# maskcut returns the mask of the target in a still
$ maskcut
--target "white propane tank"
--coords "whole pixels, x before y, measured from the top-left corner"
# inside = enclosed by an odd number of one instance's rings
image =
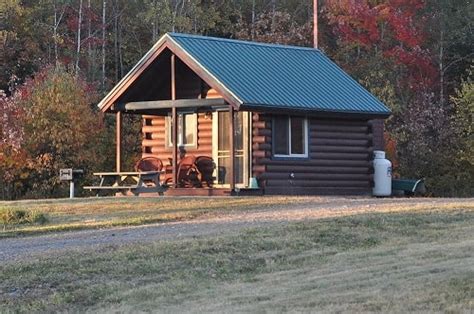
[[[374,151],[374,158],[373,162],[374,174],[374,179],[373,196],[390,196],[392,192],[392,165],[390,161],[385,158],[385,151]]]

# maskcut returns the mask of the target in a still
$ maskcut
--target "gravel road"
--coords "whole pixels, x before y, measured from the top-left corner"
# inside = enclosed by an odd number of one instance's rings
[[[98,230],[90,230],[54,233],[37,236],[0,239],[0,263],[10,263],[26,258],[40,258],[46,256],[56,256],[65,255],[69,252],[84,249],[99,249],[110,246],[119,246],[134,243],[147,243],[155,241],[233,233],[237,233],[247,228],[258,227],[279,224],[285,224],[289,222],[349,215],[362,213],[377,212],[404,211],[413,209],[434,208],[443,205],[453,208],[460,207],[474,208],[474,199],[433,199],[423,198],[401,199],[349,198],[337,198],[316,198],[313,203],[300,204],[285,208],[266,209],[250,211],[235,211],[215,216],[205,216],[195,220],[130,227],[121,227]]]

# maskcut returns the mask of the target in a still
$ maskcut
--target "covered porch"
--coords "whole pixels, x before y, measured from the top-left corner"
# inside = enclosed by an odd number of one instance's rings
[[[194,190],[193,195],[230,194],[248,188],[251,174],[250,154],[251,112],[236,111],[221,98],[211,99],[155,101],[126,103],[127,112],[119,111],[115,112],[116,122],[116,172],[129,171],[132,167],[136,171],[161,171],[159,181],[168,188],[165,194],[190,194],[190,189]],[[142,158],[137,165],[124,165],[122,159],[122,120],[123,114],[138,114],[143,116],[142,137]],[[160,113],[151,115],[152,107],[159,107]],[[148,108],[146,114],[137,108],[144,107]],[[140,163],[148,163],[143,168]],[[154,163],[155,167],[150,168],[150,164]]]
[[[252,113],[241,110],[230,104],[218,91],[207,84],[196,72],[174,53],[166,49],[122,94],[109,108],[108,112],[116,116],[116,173],[128,171],[159,171],[159,183],[163,186],[165,195],[211,195],[258,194],[259,189],[249,189],[252,173],[251,163]],[[123,164],[122,119],[125,114],[141,115],[143,119],[142,134],[142,161],[150,161],[158,167],[141,169],[135,165]]]

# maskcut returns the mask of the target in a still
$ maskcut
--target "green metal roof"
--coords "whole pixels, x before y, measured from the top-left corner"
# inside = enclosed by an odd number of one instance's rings
[[[173,33],[166,34],[204,69],[209,73],[232,94],[241,102],[240,106],[256,109],[282,109],[327,112],[369,114],[387,116],[391,113],[384,104],[352,78],[318,49],[251,42]]]

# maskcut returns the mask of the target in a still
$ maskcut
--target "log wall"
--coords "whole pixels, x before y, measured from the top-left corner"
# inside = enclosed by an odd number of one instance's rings
[[[143,125],[142,132],[143,136],[142,147],[142,156],[145,157],[153,156],[161,159],[165,165],[169,164],[169,158],[172,158],[172,147],[168,147],[166,139],[167,135],[166,118],[163,116],[143,116]],[[177,59],[176,66],[176,95],[177,99],[198,99],[202,97],[209,98],[215,98],[220,96],[213,90],[209,90],[209,87],[188,67],[184,64],[181,60]],[[184,153],[199,156],[205,156],[212,157],[212,115],[207,115],[204,113],[198,113],[197,124],[197,145],[194,147],[184,147]]]
[[[273,158],[271,137],[272,131],[272,117],[269,115],[253,113],[253,172],[258,179],[266,194],[366,194],[370,193],[372,178],[372,172],[371,161],[373,149],[373,137],[371,129],[367,121],[332,120],[326,119],[309,119],[308,150],[308,158]]]
[[[172,147],[168,147],[166,143],[167,129],[164,116],[143,116],[144,120],[144,124],[142,130],[143,135],[142,148],[142,156],[145,157],[153,156],[161,159],[165,165],[169,164],[168,160],[172,157]],[[185,153],[197,156],[207,156],[212,157],[212,115],[206,115],[203,113],[199,113],[197,119],[198,126],[197,139],[197,147],[184,147]]]

